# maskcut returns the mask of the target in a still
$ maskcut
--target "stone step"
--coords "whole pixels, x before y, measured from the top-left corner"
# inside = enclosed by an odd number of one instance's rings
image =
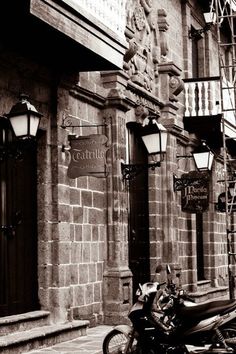
[[[49,324],[49,320],[50,312],[48,311],[31,311],[33,312],[29,312],[21,314],[2,317],[0,319],[0,338],[2,337],[1,336],[15,332],[23,331],[42,326]]]
[[[207,290],[211,288],[211,281],[209,280],[200,280],[202,281],[198,281],[197,284],[198,291],[202,291]]]
[[[206,289],[199,290],[196,292],[188,293],[189,296],[194,299],[196,303],[205,302],[203,301],[212,300],[218,300],[224,298],[229,298],[228,291],[228,287],[224,286],[220,286],[216,287],[210,287]]]
[[[86,335],[86,330],[89,324],[89,321],[76,320],[76,321],[69,322],[61,324],[54,324],[43,326],[33,328],[28,330],[16,332],[9,334],[4,335],[0,337],[0,353],[5,354],[13,354],[28,353],[29,351],[54,345],[55,344],[70,340],[76,338],[80,336]]]

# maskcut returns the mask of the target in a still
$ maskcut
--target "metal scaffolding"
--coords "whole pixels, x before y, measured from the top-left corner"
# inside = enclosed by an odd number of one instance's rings
[[[223,170],[224,176],[223,180],[225,192],[225,218],[227,242],[228,270],[229,294],[231,299],[235,298],[234,290],[235,286],[235,278],[233,270],[233,265],[235,265],[235,258],[236,254],[234,250],[234,235],[236,235],[236,228],[232,213],[236,211],[236,176],[235,165],[236,159],[232,159],[228,153],[227,142],[228,140],[232,139],[236,141],[236,136],[229,136],[227,129],[227,125],[229,121],[234,126],[236,126],[235,92],[236,86],[236,38],[235,34],[236,18],[236,0],[212,0],[210,9],[216,13],[216,18],[219,66],[220,86],[221,109],[222,115],[221,123],[223,146]],[[222,35],[223,31],[220,29],[227,29],[227,36]]]

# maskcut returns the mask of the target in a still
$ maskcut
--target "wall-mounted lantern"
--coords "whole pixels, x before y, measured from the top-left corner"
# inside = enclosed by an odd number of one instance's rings
[[[143,124],[137,123],[136,122],[136,126],[135,133],[141,137],[146,149],[149,156],[155,155],[158,161],[153,163],[145,164],[126,164],[122,163],[121,168],[123,179],[128,180],[133,178],[142,171],[147,168],[155,169],[156,167],[160,167],[160,164],[163,160],[166,152],[167,142],[167,136],[168,132],[162,124],[157,122],[157,116],[149,116],[144,120]]]
[[[192,153],[194,161],[196,166],[199,171],[209,172],[211,171],[214,158],[214,154],[206,144],[203,140],[202,145],[201,145]]]
[[[209,148],[205,142],[206,141],[202,141],[202,144],[198,147],[196,148],[194,152],[190,155],[185,156],[177,155],[177,159],[180,158],[193,158],[198,171],[203,173],[205,175],[206,173],[209,174],[212,168],[213,161],[214,159],[214,155],[213,151]],[[174,191],[180,191],[185,188],[191,183],[191,179],[187,178],[185,173],[185,178],[178,178],[174,175]]]
[[[20,147],[23,148],[23,142],[35,140],[39,126],[40,121],[42,114],[38,112],[34,106],[28,101],[28,96],[24,94],[20,94],[20,99],[11,109],[9,113],[5,115],[0,117],[0,126],[1,130],[0,145],[0,160],[3,160],[5,157],[10,156],[15,158],[19,158],[22,154],[21,153]],[[9,142],[7,132],[10,126],[16,138],[17,139]]]
[[[193,26],[189,31],[189,38],[192,39],[198,40],[202,38],[202,34],[205,33],[210,30],[211,26],[215,24],[216,22],[216,14],[215,12],[211,10],[210,12],[203,13],[204,18],[205,22],[205,26],[204,27],[200,29],[195,29]]]
[[[28,101],[28,96],[24,94],[20,94],[20,100],[11,108],[10,113],[6,115],[9,120],[16,137],[16,138],[21,139],[34,139],[36,136],[42,114],[38,112],[34,106]]]

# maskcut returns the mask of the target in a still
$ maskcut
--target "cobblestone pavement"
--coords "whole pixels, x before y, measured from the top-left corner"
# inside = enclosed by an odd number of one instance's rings
[[[96,327],[87,329],[87,336],[81,336],[75,339],[65,342],[57,344],[51,347],[48,347],[28,352],[27,354],[59,354],[57,353],[64,354],[102,354],[102,343],[105,336],[112,328],[112,326],[101,325]]]

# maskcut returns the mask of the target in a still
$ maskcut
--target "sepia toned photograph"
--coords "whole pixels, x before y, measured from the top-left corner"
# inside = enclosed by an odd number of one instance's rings
[[[236,0],[6,0],[1,2],[0,11],[0,354],[236,354]]]

